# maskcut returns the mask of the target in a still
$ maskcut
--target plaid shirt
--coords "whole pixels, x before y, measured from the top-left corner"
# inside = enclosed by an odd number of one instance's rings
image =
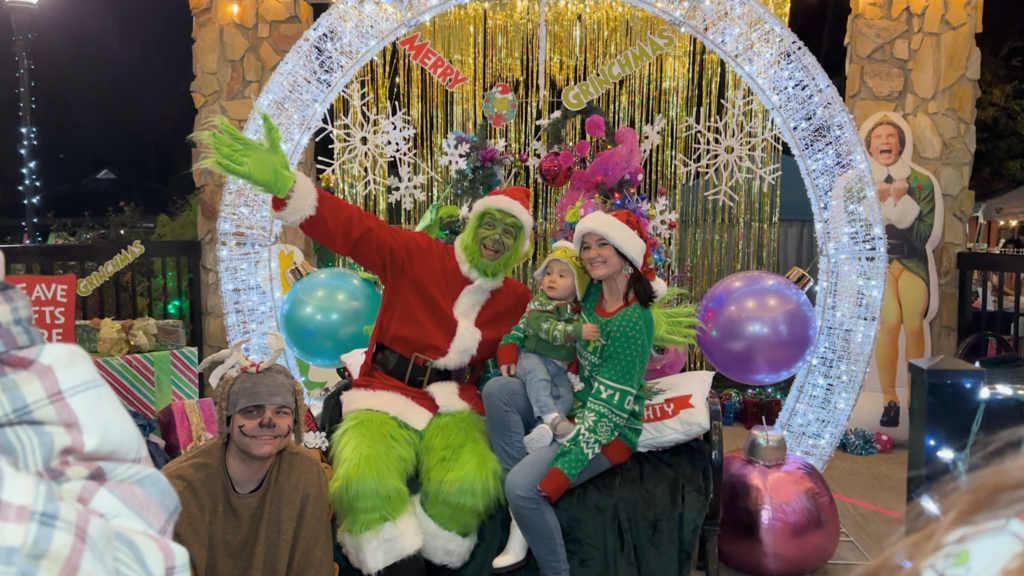
[[[110,388],[98,374],[88,354],[78,346],[44,343],[41,332],[31,327],[32,311],[26,296],[11,285],[0,281],[0,575],[158,574],[167,576],[190,573],[188,552],[170,539],[181,507],[175,492],[163,475],[152,467],[144,440]]]

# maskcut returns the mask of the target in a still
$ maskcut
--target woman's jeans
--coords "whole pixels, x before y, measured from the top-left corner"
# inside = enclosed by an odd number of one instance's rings
[[[569,568],[560,526],[553,509],[538,489],[538,485],[548,472],[560,444],[555,443],[527,455],[522,439],[537,423],[523,382],[513,377],[497,377],[488,382],[484,388],[483,395],[492,448],[501,463],[505,477],[505,492],[512,514],[530,547],[544,576],[569,576]],[[573,488],[613,466],[604,455],[598,454],[577,477]]]

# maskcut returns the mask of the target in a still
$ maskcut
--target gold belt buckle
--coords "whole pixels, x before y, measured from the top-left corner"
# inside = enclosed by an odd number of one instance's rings
[[[427,371],[423,379],[423,385],[426,386],[432,371],[432,366],[433,360],[421,354],[414,353],[410,359],[410,362],[407,371],[404,384],[409,385],[409,380],[412,370],[415,365],[427,365]],[[418,362],[418,359],[422,359],[422,363]]]

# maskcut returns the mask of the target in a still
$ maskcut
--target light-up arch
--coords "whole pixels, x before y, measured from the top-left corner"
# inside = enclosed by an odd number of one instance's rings
[[[823,69],[787,26],[757,0],[626,0],[694,36],[728,62],[767,107],[798,161],[814,212],[820,258],[816,313],[820,329],[812,360],[798,375],[780,418],[790,448],[823,469],[837,444],[857,398],[868,367],[877,330],[887,255],[880,213],[864,151],[852,119]],[[341,0],[320,17],[284,59],[257,101],[281,129],[283,147],[295,166],[317,126],[340,90],[376,53],[421,22],[465,2],[426,0]],[[218,225],[219,272],[228,339],[252,338],[250,353],[264,356],[262,332],[276,328],[277,309],[282,299],[275,245],[281,224],[271,218],[268,197],[233,179],[225,187]],[[253,113],[245,134],[258,138],[263,130]]]

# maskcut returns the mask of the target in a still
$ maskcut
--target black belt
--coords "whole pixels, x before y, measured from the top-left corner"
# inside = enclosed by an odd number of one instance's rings
[[[407,358],[381,343],[377,343],[373,352],[372,365],[394,379],[414,388],[423,388],[433,383],[452,380],[452,372],[448,370],[437,369],[433,367],[431,359],[419,354],[414,354],[412,359]]]

